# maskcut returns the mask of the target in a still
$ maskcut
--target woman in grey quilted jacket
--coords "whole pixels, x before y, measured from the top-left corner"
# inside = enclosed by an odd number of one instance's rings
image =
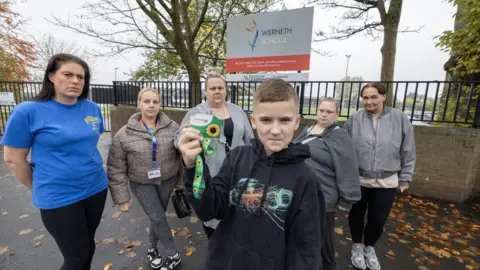
[[[180,163],[180,156],[174,145],[175,133],[179,126],[160,110],[160,95],[155,89],[145,88],[138,94],[138,106],[141,112],[132,115],[127,124],[118,131],[113,138],[107,161],[107,170],[111,195],[114,203],[118,205],[121,211],[129,211],[132,203],[128,187],[129,183],[132,192],[151,221],[150,238],[150,246],[147,252],[147,256],[153,269],[171,270],[181,262],[180,255],[176,248],[166,217],[166,211],[170,195],[174,188],[181,188]],[[159,241],[167,253],[167,259],[162,259],[158,252],[157,247]]]

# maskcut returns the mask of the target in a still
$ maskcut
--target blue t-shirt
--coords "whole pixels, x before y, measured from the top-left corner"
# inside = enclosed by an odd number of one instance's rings
[[[62,104],[54,100],[47,101],[25,101],[16,106],[11,112],[2,141],[2,145],[20,148],[31,148],[31,162],[33,170],[33,179],[32,196],[34,205],[41,209],[51,209],[66,206],[89,197],[107,188],[108,184],[107,178],[103,165],[103,160],[97,148],[99,137],[104,131],[102,114],[98,105],[88,100],[78,100],[77,104],[69,105]]]

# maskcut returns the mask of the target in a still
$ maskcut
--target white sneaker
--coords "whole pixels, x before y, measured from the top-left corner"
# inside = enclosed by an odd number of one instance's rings
[[[151,268],[154,269],[161,269],[159,268],[163,265],[163,261],[156,248],[149,248],[147,252],[147,257],[150,263]]]
[[[381,269],[374,247],[370,246],[366,246],[368,247],[365,247],[364,251],[366,259],[365,261],[368,268],[372,270],[379,270]]]
[[[364,245],[362,244],[357,243],[352,245],[351,256],[352,265],[357,268],[360,269],[365,270],[366,268],[365,260],[364,255]]]

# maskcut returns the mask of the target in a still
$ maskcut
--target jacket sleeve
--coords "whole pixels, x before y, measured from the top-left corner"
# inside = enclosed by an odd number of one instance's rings
[[[347,120],[343,123],[342,128],[344,128],[350,135],[351,137],[352,133],[352,129],[351,131],[353,119],[354,116],[352,115],[350,115]]]
[[[190,120],[190,117],[201,112],[200,111],[197,107],[193,107],[195,108],[190,109],[184,117],[180,125],[175,134],[174,141],[174,145],[178,150],[178,144],[182,130],[186,122]]]
[[[180,167],[177,173],[176,178],[176,185],[182,185],[183,183],[183,171],[181,167]],[[182,157],[180,151],[177,149],[175,149],[176,153],[176,157],[179,163],[177,164],[182,164]],[[175,129],[176,130],[178,131],[179,129],[179,125],[174,121],[172,121]],[[174,145],[175,143],[175,136],[174,138]]]
[[[359,175],[357,155],[355,148],[349,134],[343,130],[337,130],[333,136],[326,139],[333,163],[335,171],[336,183],[339,194],[339,200],[338,205],[349,210],[352,205],[361,199],[360,177]]]
[[[232,171],[231,155],[233,150],[225,158],[221,167],[216,176],[212,178],[209,172],[208,165],[207,167],[204,161],[204,170],[205,188],[201,194],[201,198],[199,199],[194,198],[193,191],[193,181],[195,172],[195,168],[185,168],[182,160],[184,188],[186,194],[197,215],[202,221],[206,221],[214,219],[222,219],[228,211],[229,205],[230,182]]]
[[[312,179],[306,187],[298,209],[290,226],[287,233],[287,270],[315,270],[320,269],[321,251],[323,244],[323,240],[325,236],[325,220],[326,218],[324,196],[320,186],[316,181],[316,177],[312,171],[309,177]]]
[[[243,137],[245,146],[246,145],[250,145],[251,144],[250,140],[254,138],[254,135],[250,121],[245,112],[244,113],[242,109],[242,113],[244,118],[244,126],[245,124],[244,131],[245,129]]]
[[[130,196],[128,186],[128,181],[129,181],[127,173],[128,164],[127,163],[127,155],[122,147],[121,142],[121,130],[112,138],[112,143],[109,150],[107,161],[107,173],[109,181],[109,187],[112,198],[114,204],[121,204],[130,200]]]
[[[413,127],[407,117],[408,116],[403,116],[403,127],[402,142],[400,150],[401,162],[401,166],[402,168],[399,174],[399,186],[405,185],[409,185],[407,184],[412,181],[413,176],[416,162],[416,148]]]

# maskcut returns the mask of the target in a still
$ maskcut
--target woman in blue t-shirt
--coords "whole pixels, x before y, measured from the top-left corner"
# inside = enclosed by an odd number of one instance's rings
[[[39,208],[42,220],[46,228],[55,240],[64,258],[61,270],[80,269],[90,269],[95,249],[94,236],[102,215],[106,199],[108,183],[101,156],[97,148],[97,144],[100,134],[104,132],[102,115],[99,106],[87,100],[90,80],[90,71],[88,65],[78,57],[67,54],[57,54],[52,57],[47,65],[42,88],[33,101],[25,101],[16,106],[11,112],[2,141],[4,148],[4,160],[17,179],[28,188],[32,190],[32,199],[35,206]],[[31,150],[31,162],[27,161],[27,155]]]

